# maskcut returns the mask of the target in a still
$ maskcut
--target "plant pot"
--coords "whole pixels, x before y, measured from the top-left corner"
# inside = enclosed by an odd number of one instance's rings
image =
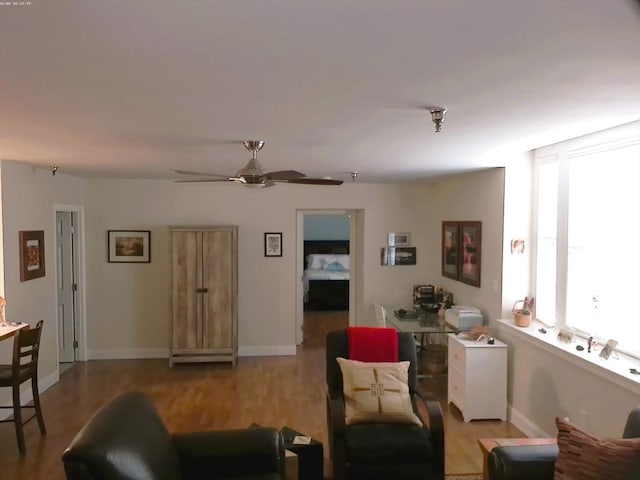
[[[514,310],[514,317],[516,326],[523,327],[528,327],[530,324],[532,315],[530,314],[532,313],[523,314],[521,310]]]

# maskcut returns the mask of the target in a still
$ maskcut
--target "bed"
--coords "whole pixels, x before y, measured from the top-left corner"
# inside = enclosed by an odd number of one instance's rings
[[[349,310],[349,284],[350,272],[349,241],[342,240],[338,241],[328,240],[304,241],[304,251],[305,267],[303,275],[304,293],[304,310]]]

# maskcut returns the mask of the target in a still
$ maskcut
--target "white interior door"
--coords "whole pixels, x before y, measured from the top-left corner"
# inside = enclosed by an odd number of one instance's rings
[[[74,223],[76,213],[65,211],[57,211],[56,216],[56,243],[57,265],[57,300],[58,306],[59,362],[73,362],[77,361],[76,350],[78,346],[76,334],[76,294],[77,290],[75,257],[76,235]]]

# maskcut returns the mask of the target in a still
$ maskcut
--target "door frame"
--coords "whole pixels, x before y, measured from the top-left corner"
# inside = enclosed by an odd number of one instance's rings
[[[349,232],[350,262],[351,270],[349,284],[349,325],[355,325],[359,303],[358,298],[362,291],[359,285],[361,281],[362,261],[362,239],[360,233],[364,211],[353,209],[297,209],[296,226],[296,309],[294,332],[296,345],[300,345],[303,340],[303,333],[302,328],[304,316],[303,287],[304,253],[304,221],[305,215],[320,215],[324,214],[331,215],[345,215],[349,217]]]
[[[76,282],[77,286],[76,297],[77,302],[76,309],[76,339],[78,342],[78,347],[76,353],[76,361],[86,361],[86,347],[87,343],[86,338],[86,298],[85,235],[85,218],[83,206],[58,204],[53,207],[53,218],[54,232],[57,232],[57,225],[56,214],[59,212],[70,212],[74,216],[77,242],[74,249],[74,259],[77,270],[77,275]],[[57,293],[59,280],[58,275],[57,255],[53,255],[54,266],[53,270],[56,274],[55,302],[56,308],[56,366],[59,376],[59,365],[60,361],[59,348],[60,335],[58,313],[58,304]],[[57,251],[57,235],[55,235],[55,248]]]

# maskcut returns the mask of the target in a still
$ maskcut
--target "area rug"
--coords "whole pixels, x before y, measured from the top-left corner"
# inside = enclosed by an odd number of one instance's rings
[[[445,480],[482,480],[482,475],[480,474],[454,474],[450,475],[445,475]]]

